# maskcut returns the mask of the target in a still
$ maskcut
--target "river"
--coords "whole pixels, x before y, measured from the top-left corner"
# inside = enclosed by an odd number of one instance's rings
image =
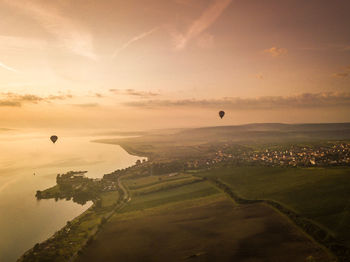
[[[23,134],[7,132],[0,134],[0,262],[14,262],[18,257],[35,244],[46,239],[72,219],[87,209],[93,203],[89,202],[83,206],[66,200],[44,200],[36,201],[35,194],[37,190],[43,190],[55,184],[55,178],[58,173],[63,173],[73,170],[88,170],[87,176],[95,178],[101,177],[105,174],[120,168],[125,168],[135,163],[140,157],[130,155],[118,145],[102,144],[89,141],[103,137],[82,136],[59,136],[58,140],[54,145],[49,139],[48,134],[35,133]]]

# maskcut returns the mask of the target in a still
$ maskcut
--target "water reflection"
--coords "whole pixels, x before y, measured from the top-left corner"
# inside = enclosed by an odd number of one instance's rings
[[[64,225],[69,220],[80,214],[90,206],[91,202],[81,205],[65,200],[58,201],[52,200],[46,200],[36,201],[35,194],[37,190],[43,190],[54,185],[57,173],[65,173],[72,170],[88,170],[87,177],[98,178],[119,168],[124,168],[134,164],[138,157],[130,155],[119,146],[95,143],[89,142],[97,137],[61,137],[55,145],[49,140],[46,134],[18,135],[7,134],[6,136],[0,135],[0,179],[0,262],[14,261],[25,251],[38,242],[43,241]]]

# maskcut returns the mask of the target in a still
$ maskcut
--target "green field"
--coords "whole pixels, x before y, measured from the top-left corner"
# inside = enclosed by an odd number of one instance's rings
[[[195,198],[204,197],[220,193],[220,191],[212,186],[209,182],[205,181],[179,187],[147,194],[147,195],[136,196],[130,201],[129,205],[124,208],[121,212],[127,212],[135,210],[140,210],[170,203],[174,202],[178,202],[186,200]]]
[[[202,178],[196,177],[189,175],[180,175],[182,176],[168,177],[170,176],[155,177],[151,176],[146,178],[134,179],[134,183],[129,181],[129,186],[127,186],[132,196],[145,195],[154,192],[167,190],[189,184],[196,183],[202,181]]]
[[[187,193],[194,191],[193,198],[175,202],[169,202],[150,206],[147,200],[140,207],[140,199],[135,204],[129,203],[133,208],[127,210],[132,211],[114,215],[106,224],[91,243],[84,249],[77,261],[175,261],[185,261],[189,260],[202,261],[283,261],[287,262],[304,261],[331,261],[326,252],[312,242],[282,216],[277,213],[271,208],[261,204],[238,206],[221,193],[214,194],[204,197],[196,197],[197,188],[186,188]],[[153,205],[155,199],[161,199],[165,194],[152,195]],[[200,186],[208,186],[204,184]]]
[[[102,200],[101,207],[104,208],[113,207],[115,205],[119,198],[119,194],[118,191],[109,191],[111,192],[106,192],[102,194],[101,195],[101,202]]]
[[[214,178],[218,178],[229,185],[237,194],[244,198],[251,199],[268,199],[276,201],[313,220],[329,229],[337,238],[345,240],[350,246],[350,168],[333,168],[323,169],[311,168],[307,169],[297,168],[279,168],[257,167],[233,167],[231,168],[223,168],[201,173],[202,176]]]
[[[142,188],[151,186],[171,181],[180,180],[190,177],[189,176],[188,174],[179,174],[175,176],[150,176],[142,177],[135,179],[123,179],[125,185],[131,190],[136,190]]]

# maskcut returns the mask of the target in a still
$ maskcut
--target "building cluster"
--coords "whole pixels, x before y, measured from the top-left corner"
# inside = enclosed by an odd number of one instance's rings
[[[219,149],[216,153],[211,156],[207,156],[202,158],[199,158],[194,160],[190,160],[186,162],[186,168],[191,169],[203,168],[212,166],[222,162],[232,161],[239,158],[230,153],[225,153],[220,150]]]
[[[288,148],[278,149],[272,147],[270,148],[265,148],[258,150],[254,150],[246,148],[245,150],[236,150],[235,145],[225,145],[209,157],[204,158],[187,162],[187,168],[196,168],[209,167],[217,164],[230,162],[238,164],[247,164],[271,166],[293,166],[291,167],[303,166],[307,167],[314,166],[350,166],[350,143],[342,143],[339,143],[323,145],[307,146],[292,146]]]
[[[101,192],[115,191],[118,187],[116,182],[104,179],[97,178],[95,179],[89,178],[85,176],[86,171],[79,171],[77,172],[71,171],[63,175],[57,174],[56,181],[60,188],[67,191],[88,191],[93,188]]]
[[[256,162],[269,165],[290,166],[343,166],[350,165],[350,143],[339,143],[326,146],[293,146],[288,149],[284,150],[278,150],[266,149],[262,151],[254,152],[250,152],[244,155],[243,154],[243,159],[249,162]]]

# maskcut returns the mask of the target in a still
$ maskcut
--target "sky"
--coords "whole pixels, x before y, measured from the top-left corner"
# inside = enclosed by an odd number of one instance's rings
[[[132,130],[241,124],[263,122],[304,123],[313,122],[350,122],[350,15],[350,2],[346,0],[172,0],[102,0],[25,0],[0,0],[0,128],[82,128]],[[222,120],[218,116],[220,109],[227,113]]]

